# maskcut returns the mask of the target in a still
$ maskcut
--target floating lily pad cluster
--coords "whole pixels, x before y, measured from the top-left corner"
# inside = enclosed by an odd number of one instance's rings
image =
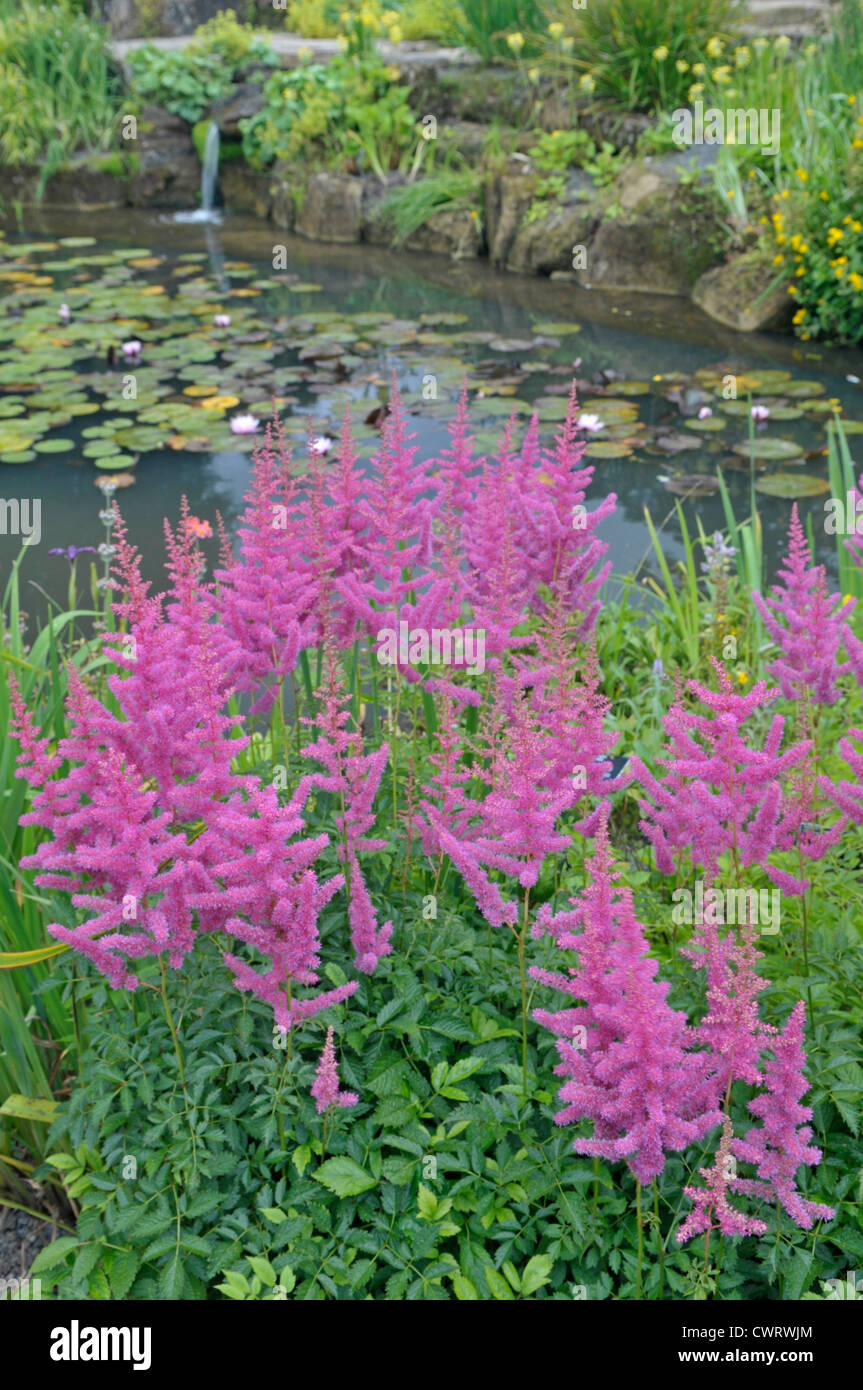
[[[514,412],[524,422],[535,411],[549,432],[565,417],[579,323],[536,321],[531,337],[514,338],[471,327],[461,312],[428,312],[409,319],[379,310],[315,310],[313,303],[320,286],[291,274],[265,278],[251,263],[228,260],[214,273],[205,251],[166,256],[142,247],[99,247],[91,236],[25,243],[0,239],[0,289],[5,311],[0,327],[0,462],[23,465],[43,455],[132,481],[135,464],[158,452],[207,453],[249,451],[275,408],[300,449],[310,431],[336,433],[346,409],[362,450],[372,450],[394,367],[414,413],[429,419],[451,420],[454,400],[466,380],[472,400],[472,426],[480,450],[496,447],[501,421]],[[625,380],[610,370],[579,386],[587,456],[594,460],[674,461],[666,486],[686,496],[715,490],[717,466],[759,470],[758,488],[777,496],[803,496],[828,489],[825,478],[793,470],[824,451],[806,450],[794,433],[795,421],[822,422],[834,409],[821,384],[773,369],[737,376],[737,399],[723,399],[729,366],[658,375],[649,381]],[[752,402],[765,404],[769,420],[749,438],[749,413]],[[235,433],[230,421],[245,414],[260,421],[257,433]],[[863,430],[863,423],[845,422],[849,434]]]

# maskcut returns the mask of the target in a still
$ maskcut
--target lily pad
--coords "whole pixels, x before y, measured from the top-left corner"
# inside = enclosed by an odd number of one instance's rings
[[[795,442],[779,438],[766,437],[761,439],[757,438],[752,441],[742,441],[732,446],[735,452],[746,458],[753,457],[757,459],[777,460],[788,459],[802,455],[804,449]]]
[[[725,426],[727,422],[723,417],[714,415],[700,419],[696,417],[686,419],[684,423],[686,429],[701,432],[714,432],[721,431]]]
[[[830,485],[828,481],[815,475],[777,472],[760,479],[755,483],[756,490],[770,496],[791,499],[819,495],[830,491]]]
[[[72,439],[46,439],[38,442],[34,445],[34,449],[40,453],[56,453],[67,452],[75,448],[75,443]]]
[[[582,325],[570,322],[545,322],[533,325],[534,332],[539,335],[560,337],[572,335],[582,331]]]

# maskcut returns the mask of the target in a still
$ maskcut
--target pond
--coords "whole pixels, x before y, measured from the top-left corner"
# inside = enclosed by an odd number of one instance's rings
[[[321,245],[290,237],[251,217],[227,213],[220,225],[180,224],[167,214],[29,211],[23,226],[8,221],[0,253],[0,494],[41,502],[41,540],[25,556],[22,574],[65,599],[68,563],[48,550],[100,543],[98,478],[121,473],[120,503],[151,578],[159,573],[163,516],[174,519],[183,493],[193,514],[215,527],[217,511],[230,532],[242,508],[254,437],[233,434],[230,419],[249,412],[264,422],[275,397],[301,471],[308,430],[335,437],[347,405],[363,457],[371,455],[378,437],[375,413],[387,397],[393,372],[405,394],[423,458],[447,444],[447,427],[463,378],[469,383],[472,426],[481,450],[494,452],[500,429],[513,408],[522,430],[536,407],[543,439],[550,441],[564,412],[569,381],[578,376],[580,405],[599,427],[584,434],[596,471],[590,495],[618,494],[618,514],[604,529],[617,575],[633,571],[650,547],[643,508],[663,530],[668,556],[681,554],[673,479],[698,472],[713,478],[721,465],[739,518],[749,513],[750,479],[747,445],[750,402],[764,402],[771,414],[755,433],[760,484],[776,474],[813,480],[799,505],[811,521],[817,555],[833,568],[834,539],[824,532],[826,422],[838,402],[851,434],[863,428],[863,354],[813,348],[786,337],[735,335],[679,299],[590,293],[567,282],[496,273],[485,264],[366,247]],[[758,492],[768,566],[772,571],[783,545],[791,502]],[[710,532],[725,525],[718,495],[683,498],[686,520]],[[20,540],[0,536],[0,576],[4,583]],[[724,400],[722,384],[734,377],[738,398]],[[124,359],[121,344],[138,340],[141,353]],[[204,546],[215,563],[219,543],[215,537]],[[216,327],[216,314],[230,316],[230,326]],[[41,603],[31,587],[25,607]]]

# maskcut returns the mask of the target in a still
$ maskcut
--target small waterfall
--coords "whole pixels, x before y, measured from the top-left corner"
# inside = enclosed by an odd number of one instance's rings
[[[191,212],[179,212],[174,215],[173,221],[187,223],[216,223],[221,221],[221,215],[214,207],[214,197],[218,171],[220,147],[220,132],[217,123],[210,121],[205,139],[201,178],[201,207]]]
[[[211,120],[208,128],[205,143],[201,185],[201,205],[202,211],[212,215],[215,187],[218,171],[220,144],[220,134],[218,125]]]

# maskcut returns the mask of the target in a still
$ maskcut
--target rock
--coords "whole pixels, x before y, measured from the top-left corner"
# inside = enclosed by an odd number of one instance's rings
[[[525,214],[535,195],[537,176],[531,161],[524,155],[513,155],[501,171],[488,176],[484,190],[485,220],[490,262],[498,267],[505,265]]]
[[[269,218],[273,202],[271,173],[251,169],[242,159],[227,162],[219,168],[219,181],[223,202],[227,208],[251,213],[260,218]]]
[[[405,181],[404,175],[394,172],[388,175],[386,185],[377,176],[369,175],[362,176],[361,239],[373,245],[388,246],[392,244],[393,231],[381,206],[391,189],[401,186]]]
[[[48,178],[40,199],[39,192],[39,170],[31,167],[0,168],[0,200],[28,205],[38,204],[45,208],[95,210],[125,206],[128,200],[130,170],[118,154],[100,156],[94,155],[71,159]]]
[[[576,249],[581,247],[585,254],[595,231],[603,202],[596,192],[592,179],[581,170],[569,173],[569,182],[565,197],[560,203],[552,204],[545,216],[521,223],[505,261],[506,269],[521,273],[549,275],[559,272],[571,271],[581,258],[576,259]]]
[[[466,209],[454,210],[443,210],[434,214],[404,242],[405,249],[448,255],[455,259],[478,257],[481,253],[483,240],[480,220],[474,212]]]
[[[724,230],[713,193],[693,183],[680,184],[680,170],[639,161],[625,168],[610,190],[606,190],[605,212],[588,251],[587,267],[581,281],[588,287],[687,296],[698,278],[721,257],[721,240]]]
[[[239,122],[255,115],[265,105],[262,86],[255,82],[244,82],[233,87],[229,93],[211,104],[208,114],[209,120],[217,124],[222,138],[237,139],[241,137]]]
[[[213,18],[226,7],[222,0],[94,0],[93,9],[99,19],[107,24],[114,39],[126,39],[142,37],[190,35],[200,25]]]
[[[303,196],[298,207],[294,224],[296,231],[307,238],[327,242],[352,243],[360,240],[362,225],[361,207],[362,203],[362,180],[352,175],[321,171],[307,175]]]
[[[712,268],[701,275],[692,292],[693,301],[715,321],[739,331],[784,330],[790,327],[795,307],[792,297],[788,295],[785,281],[773,286],[776,275],[775,268],[756,253],[748,252],[736,255],[723,264]]]
[[[198,206],[201,180],[201,166],[187,122],[163,108],[149,105],[144,107],[138,120],[136,150],[139,157],[139,170],[131,180],[129,193],[132,205],[192,209]]]
[[[269,197],[270,201],[270,218],[276,226],[288,231],[293,230],[296,216],[296,203],[293,191],[302,187],[302,172],[281,162],[277,162],[270,175]]]

